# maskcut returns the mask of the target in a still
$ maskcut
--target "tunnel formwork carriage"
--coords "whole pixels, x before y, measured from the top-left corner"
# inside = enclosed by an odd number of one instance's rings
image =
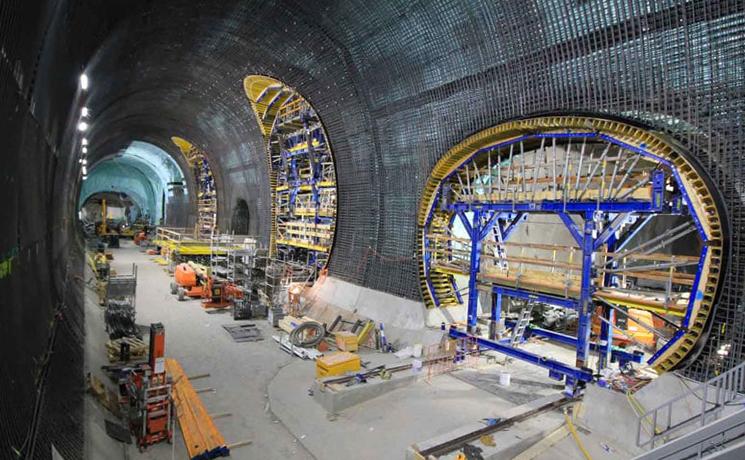
[[[699,165],[662,135],[620,121],[578,116],[552,116],[512,121],[478,133],[452,148],[437,164],[427,182],[418,214],[422,295],[429,308],[466,305],[469,329],[476,325],[479,289],[493,295],[492,319],[498,319],[503,298],[554,305],[578,312],[576,337],[564,341],[577,347],[577,367],[586,367],[590,350],[599,351],[599,368],[614,356],[614,338],[629,336],[615,327],[620,316],[655,336],[646,361],[659,372],[675,369],[706,337],[707,323],[713,312],[725,264],[726,225],[719,195]],[[533,222],[531,231],[514,238],[525,221]],[[643,322],[633,312],[644,312],[655,321]]]
[[[266,157],[271,189],[271,218],[270,251],[272,256],[282,260],[301,263],[313,269],[314,277],[327,266],[334,239],[337,201],[336,174],[333,155],[326,131],[318,114],[311,104],[296,91],[278,80],[266,76],[252,75],[244,79],[244,90],[254,112],[266,143]]]
[[[171,137],[172,142],[179,148],[192,171],[195,181],[197,213],[194,238],[209,239],[218,228],[217,221],[218,198],[215,180],[208,156],[203,150],[185,139],[178,137]]]

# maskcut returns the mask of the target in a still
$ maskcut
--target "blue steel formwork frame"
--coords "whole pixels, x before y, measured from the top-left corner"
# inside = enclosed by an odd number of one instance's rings
[[[284,145],[280,145],[280,155],[279,162],[287,164],[286,190],[277,193],[289,193],[290,208],[295,208],[297,197],[305,186],[310,188],[311,199],[315,212],[312,218],[314,224],[327,223],[332,223],[334,218],[320,215],[321,203],[321,191],[323,187],[322,164],[313,142],[318,140],[318,147],[326,152],[329,157],[333,158],[323,125],[319,122],[316,126],[311,126],[311,120],[318,117],[312,106],[306,101],[307,107],[300,111],[298,116],[302,126],[302,130],[295,134],[288,136],[284,139]],[[318,250],[308,248],[309,264],[318,270],[323,269],[326,264],[330,251],[329,247],[329,252],[325,252],[322,259]],[[311,171],[310,177],[305,180],[301,179],[298,169],[298,159],[301,157],[307,158]],[[291,148],[306,142],[306,147],[292,152]],[[274,134],[279,118],[278,114],[272,133]],[[296,95],[288,99],[290,101],[301,96]],[[272,166],[279,169],[274,161]],[[277,93],[275,100],[279,97],[281,93]],[[277,244],[279,248],[284,244]]]
[[[681,214],[683,201],[691,208],[691,203],[678,172],[670,162],[644,150],[645,146],[635,147],[605,134],[589,133],[558,133],[525,135],[478,150],[443,179],[435,205],[430,209],[429,222],[436,206],[459,216],[471,241],[471,257],[469,269],[467,334],[451,327],[450,335],[455,338],[468,336],[476,325],[478,309],[477,278],[480,268],[480,258],[483,240],[494,226],[502,235],[502,239],[506,240],[516,225],[531,213],[550,213],[558,215],[582,251],[582,279],[579,300],[573,300],[539,294],[531,291],[495,286],[490,318],[495,321],[501,317],[501,302],[504,295],[536,300],[559,306],[576,308],[578,315],[578,336],[571,340],[548,333],[539,335],[576,347],[576,364],[570,370],[564,363],[516,351],[508,345],[480,338],[475,338],[480,345],[548,368],[552,376],[559,374],[567,377],[567,383],[574,387],[576,382],[586,381],[585,367],[590,349],[597,350],[600,356],[599,368],[618,358],[623,362],[640,362],[640,355],[620,354],[612,347],[614,310],[604,309],[608,317],[602,324],[600,341],[596,344],[590,343],[593,285],[593,253],[604,244],[617,245],[616,233],[632,214],[645,215],[645,223],[652,214]],[[449,202],[446,183],[460,168],[470,163],[481,153],[499,149],[528,139],[542,137],[560,137],[600,139],[637,153],[668,167],[680,188],[680,196],[665,203],[665,177],[662,171],[656,170],[652,179],[652,194],[650,200],[564,202],[557,200],[546,200],[524,203],[508,202]],[[682,337],[689,322],[695,299],[692,295],[681,327],[670,340],[647,361],[651,363],[676,341]],[[706,254],[706,235],[695,212],[690,212],[698,233],[704,243],[692,290],[696,292]],[[596,237],[596,222],[601,215],[615,214],[615,218],[607,223],[602,233]],[[502,229],[499,219],[507,214],[518,215],[506,229]],[[584,220],[581,230],[574,222],[570,214],[579,214]],[[427,257],[425,269],[428,273],[431,258]],[[471,222],[466,215],[467,211],[473,214]],[[425,246],[429,245],[425,236]]]

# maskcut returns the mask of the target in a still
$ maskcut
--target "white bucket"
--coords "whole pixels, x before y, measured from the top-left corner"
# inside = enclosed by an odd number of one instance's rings
[[[507,373],[501,373],[499,377],[499,384],[503,386],[509,386],[511,381],[511,374]]]

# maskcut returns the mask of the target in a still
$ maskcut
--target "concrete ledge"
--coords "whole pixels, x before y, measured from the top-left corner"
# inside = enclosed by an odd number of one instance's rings
[[[333,277],[328,278],[321,280],[308,290],[304,296],[312,301],[325,303],[361,315],[397,328],[413,330],[425,328],[425,315],[426,309],[422,303],[383,292],[362,287]]]
[[[393,373],[390,380],[383,380],[378,377],[372,378],[366,383],[362,383],[347,387],[342,384],[330,386],[323,385],[321,381],[316,380],[312,386],[314,399],[331,414],[336,414],[346,409],[369,400],[376,398],[391,391],[408,385],[415,382],[421,374],[408,370],[395,373]]]
[[[341,314],[348,320],[364,319],[384,324],[387,337],[391,343],[397,343],[401,347],[418,343],[425,345],[438,343],[444,333],[438,329],[442,318],[433,323],[437,328],[428,327],[430,316],[440,311],[439,309],[427,310],[423,303],[355,285],[332,277],[328,277],[319,281],[303,294],[304,303],[310,307],[307,315],[319,321],[331,323],[337,315]]]

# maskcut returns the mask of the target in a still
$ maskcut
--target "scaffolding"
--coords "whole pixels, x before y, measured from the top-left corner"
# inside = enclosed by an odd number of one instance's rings
[[[228,282],[246,291],[251,281],[251,270],[257,251],[257,240],[254,236],[214,233],[210,239],[210,274],[218,280]]]
[[[217,230],[217,194],[214,176],[206,153],[186,140],[175,137],[171,139],[178,146],[191,169],[196,182],[197,221],[195,225],[195,237],[203,239],[207,239],[211,237],[213,232]]]
[[[268,142],[268,162],[272,192],[272,228],[270,250],[272,256],[281,260],[301,263],[313,268],[315,277],[327,264],[334,237],[337,199],[335,171],[333,157],[324,128],[316,112],[309,103],[292,89],[275,80],[259,76],[249,76],[245,83],[247,95]]]
[[[193,261],[209,267],[215,255],[226,256],[229,244],[213,243],[213,237],[205,238],[198,235],[195,228],[157,227],[152,244],[161,249],[159,255],[153,260],[164,267],[171,273],[179,263]],[[220,234],[212,233],[220,238]]]
[[[264,269],[264,280],[257,280],[259,291],[259,297],[261,302],[269,306],[282,306],[289,304],[289,291],[292,286],[299,286],[301,289],[312,284],[315,276],[315,271],[313,267],[302,263],[274,258],[267,256],[261,263]]]

